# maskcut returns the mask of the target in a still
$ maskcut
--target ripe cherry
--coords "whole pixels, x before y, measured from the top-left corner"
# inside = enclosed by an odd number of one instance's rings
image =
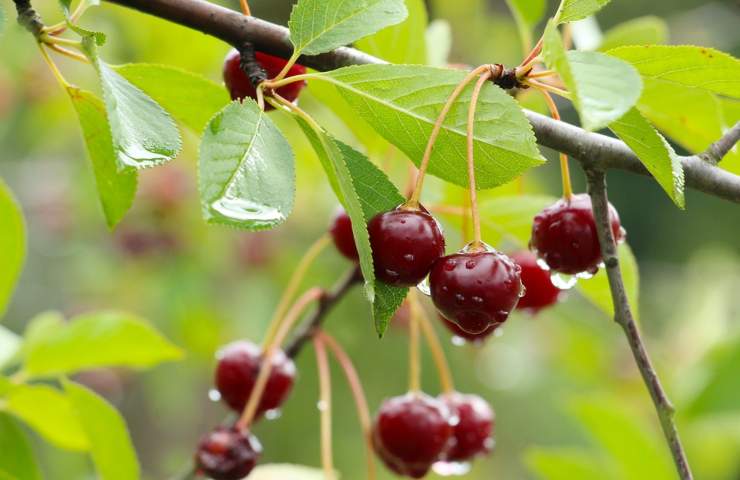
[[[410,393],[405,395],[391,398],[384,401],[377,415],[373,429],[373,441],[377,454],[391,470],[399,474],[415,478],[422,478],[439,458],[449,444],[453,431],[450,414],[445,404],[422,393]]]
[[[337,250],[344,256],[350,260],[357,261],[359,257],[353,234],[351,221],[349,216],[343,209],[339,209],[335,215],[330,228],[330,233]]]
[[[483,399],[476,395],[466,395],[456,392],[451,394],[440,396],[440,401],[444,402],[453,416],[457,417],[458,421],[454,427],[453,434],[453,440],[444,454],[444,460],[450,462],[461,462],[470,460],[476,456],[488,453],[492,450],[494,442],[492,436],[495,415],[489,404]]]
[[[525,295],[520,299],[517,308],[527,310],[535,313],[543,308],[550,306],[556,303],[561,292],[561,290],[552,283],[549,272],[538,265],[536,256],[530,251],[523,250],[512,254],[511,257],[521,268],[521,279],[526,291]]]
[[[195,463],[198,471],[215,480],[239,480],[247,476],[254,468],[261,454],[262,448],[258,440],[247,432],[243,432],[233,427],[219,426],[202,438],[195,455]]]
[[[262,364],[262,351],[257,345],[246,341],[238,341],[226,346],[217,354],[218,362],[215,377],[216,386],[223,400],[233,409],[239,413],[243,410],[253,389]],[[294,382],[296,371],[293,361],[285,355],[280,349],[272,358],[272,367],[267,384],[257,409],[257,417],[269,410],[277,409],[283,404],[290,392]]]
[[[516,307],[523,290],[520,275],[520,268],[507,256],[494,250],[470,250],[446,256],[437,260],[430,273],[430,291],[433,302],[443,316],[471,334],[479,334],[493,326],[501,324],[506,321],[511,311]]]
[[[445,240],[437,221],[422,207],[416,209],[400,208],[379,214],[372,218],[368,224],[368,229],[376,276],[385,283],[396,286],[415,286],[427,276],[434,262],[444,254]]]
[[[495,324],[490,326],[482,332],[474,334],[466,331],[461,328],[455,323],[448,320],[440,314],[439,317],[444,326],[453,333],[454,337],[461,340],[459,341],[477,344],[484,342],[501,324]],[[453,343],[456,343],[453,339]]]
[[[544,260],[551,270],[571,275],[582,273],[594,274],[602,261],[602,257],[590,197],[586,194],[577,194],[568,199],[561,199],[554,204],[545,208],[534,218],[530,247],[538,257]],[[621,227],[619,217],[614,207],[610,203],[609,214],[613,235],[617,241],[623,241],[625,234]]]
[[[239,51],[232,49],[228,53],[224,61],[223,72],[224,81],[231,96],[232,100],[241,100],[247,97],[257,100],[257,93],[251,81],[241,68],[241,57]],[[261,52],[255,52],[255,57],[257,61],[267,73],[268,78],[274,78],[280,73],[287,62],[281,58]],[[306,81],[297,81],[276,89],[277,93],[282,97],[291,102],[295,101],[306,84]],[[289,69],[286,77],[290,77],[305,74],[307,69],[303,66],[296,64]],[[271,104],[265,103],[265,111],[274,110]]]

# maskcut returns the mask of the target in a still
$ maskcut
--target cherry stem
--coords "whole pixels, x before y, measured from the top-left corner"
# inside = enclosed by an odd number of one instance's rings
[[[556,72],[552,70],[542,70],[544,71],[532,72],[527,73],[526,78],[531,79],[547,77],[550,77],[558,74]]]
[[[44,46],[42,43],[38,43],[38,45],[42,55],[42,57],[50,69],[52,73],[62,87],[66,89],[70,89],[72,87],[70,83],[66,81],[66,80],[54,62],[50,57]]]
[[[474,146],[474,137],[475,115],[477,105],[481,90],[486,81],[493,75],[490,70],[483,73],[477,81],[473,90],[469,106],[467,124],[467,162],[469,182],[470,209],[472,218],[474,238],[474,248],[482,248],[482,242],[480,220],[477,198],[477,189],[475,177]]]
[[[276,77],[271,80],[278,82],[284,79],[290,69],[295,64],[298,59],[299,55],[294,53],[288,60],[283,68]]]
[[[520,64],[520,67],[524,67],[528,66],[535,61],[537,57],[538,57],[542,50],[543,44],[543,38],[541,37],[535,46]]]
[[[350,358],[338,342],[331,336],[323,331],[319,331],[316,336],[320,336],[324,343],[331,351],[344,373],[351,390],[356,406],[358,415],[365,440],[367,453],[368,471],[368,480],[375,480],[376,476],[376,470],[372,444],[371,419],[369,409],[362,384],[358,375]]]
[[[564,98],[568,99],[572,98],[569,91],[559,88],[555,86],[532,79],[531,80],[527,78],[528,79],[523,80],[523,83],[530,86],[542,91],[550,92],[558,95]]]
[[[237,428],[244,430],[248,429],[257,411],[258,406],[267,384],[272,367],[272,359],[278,349],[285,339],[292,327],[308,305],[315,301],[319,300],[323,294],[323,290],[317,287],[313,287],[304,293],[295,303],[288,312],[271,342],[267,346],[264,351],[259,373],[253,389],[243,412],[240,418],[236,424]]]
[[[568,200],[572,197],[573,192],[569,169],[568,158],[567,154],[560,152],[560,163],[562,183],[563,193],[564,198]],[[547,91],[540,89],[540,91],[543,95],[550,111],[553,119],[560,121],[560,115],[557,107],[551,95]]]
[[[316,356],[319,380],[319,388],[320,392],[319,396],[321,452],[321,460],[326,480],[331,480],[335,479],[332,454],[332,438],[331,389],[331,377],[325,345],[322,337],[317,335],[313,337],[313,342]]]
[[[418,302],[411,300],[410,305],[411,312],[409,326],[409,392],[419,392],[421,389],[421,367],[419,347],[419,318],[420,314]],[[409,293],[409,299],[416,297],[416,293],[413,288]]]
[[[418,312],[419,323],[431,351],[439,377],[441,389],[445,393],[451,393],[455,391],[452,375],[444,351],[434,328],[422,305],[419,304],[418,297],[414,296],[409,300],[413,303],[417,303],[416,307]]]
[[[240,4],[242,12],[245,16],[251,16],[251,11],[248,2],[248,0],[240,0]]]
[[[310,79],[322,79],[326,80],[326,77],[323,77],[314,73],[307,73],[305,74],[297,75],[286,78],[277,79],[278,77],[264,81],[260,86],[263,88],[268,88],[275,89],[293,83],[300,81],[304,81]]]
[[[89,64],[88,58],[81,54],[60,46],[56,44],[52,43],[50,44],[46,44],[49,48],[63,55],[78,61]]]

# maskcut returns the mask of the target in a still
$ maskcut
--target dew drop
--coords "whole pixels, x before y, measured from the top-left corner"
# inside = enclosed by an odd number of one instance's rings
[[[595,274],[590,271],[582,271],[584,272],[580,272],[575,276],[579,279],[582,279],[587,280],[593,278],[594,275]]]
[[[468,462],[437,462],[432,466],[432,470],[438,475],[443,476],[460,476],[465,475],[470,472],[471,468],[471,464]]]
[[[386,269],[385,272],[387,276],[391,278],[395,278],[399,277],[399,274],[396,272],[392,270]]]
[[[455,269],[456,263],[456,262],[451,260],[451,261],[446,262],[443,267],[445,271],[451,271]]]
[[[220,401],[221,400],[221,396],[220,392],[216,389],[210,389],[208,392],[208,397],[211,401],[216,402]]]
[[[503,336],[504,332],[503,329],[504,328],[499,326],[494,330],[493,334],[495,338],[499,338]]]
[[[318,403],[317,401],[317,409],[322,412],[327,410],[328,409],[328,405],[327,402],[323,401],[319,401]]]
[[[477,305],[481,305],[484,303],[484,299],[482,297],[478,296],[474,296],[471,298],[474,304],[475,303]]]
[[[417,284],[417,289],[423,294],[430,297],[431,293],[429,281],[429,278],[427,275],[422,281]],[[448,288],[444,285],[441,289],[445,290]]]
[[[521,286],[518,296],[521,298],[522,298],[526,295],[527,291],[527,288],[522,284],[520,284]]]
[[[275,420],[281,417],[282,413],[282,410],[278,409],[270,409],[272,410],[267,410],[264,414],[265,419],[269,421]]]
[[[538,266],[542,269],[546,271],[549,271],[550,269],[549,265],[547,263],[544,259],[540,258],[537,258],[536,262]]]
[[[574,276],[557,272],[552,272],[550,277],[553,285],[561,289],[566,290],[572,288],[577,282],[577,278]]]
[[[605,268],[605,264],[602,260],[597,266],[598,269],[602,269]]]
[[[409,263],[413,262],[415,258],[413,254],[405,254],[403,257],[405,261],[409,262]]]
[[[455,296],[455,303],[456,301],[458,305],[463,305],[461,304],[465,303],[465,295],[464,295],[461,293],[456,293]]]
[[[459,336],[455,335],[453,335],[451,339],[451,342],[454,346],[461,347],[466,345],[466,340],[463,338]]]

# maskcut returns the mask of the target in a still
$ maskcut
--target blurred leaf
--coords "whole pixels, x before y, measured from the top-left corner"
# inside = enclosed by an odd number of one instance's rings
[[[448,63],[449,57],[452,47],[452,31],[449,22],[441,19],[436,19],[429,23],[425,34],[427,49],[427,53],[426,64],[435,67],[446,67]]]
[[[179,359],[182,355],[180,350],[170,343],[148,324],[133,315],[114,312],[102,312],[82,315],[74,318],[68,323],[55,323],[52,316],[40,317],[29,329],[24,350],[24,372],[36,377],[66,374],[82,370],[110,366],[121,366],[137,368],[146,368],[165,361]]]
[[[525,41],[526,45],[532,45],[532,32],[537,25],[542,19],[546,12],[547,4],[547,0],[505,0],[516,22],[520,35]]]
[[[211,119],[203,135],[199,158],[199,186],[203,218],[209,223],[226,225],[252,231],[272,228],[284,222],[292,211],[295,192],[295,169],[293,153],[287,141],[265,112],[252,100],[230,103]]]
[[[181,142],[178,130],[171,117],[153,100],[129,82],[98,57],[96,45],[88,39],[82,39],[86,54],[98,72],[103,92],[103,96],[111,129],[113,144],[119,170],[150,167],[165,163],[177,155],[181,147]]]
[[[609,0],[562,0],[559,11],[558,22],[560,24],[571,22],[582,19],[594,14],[611,1]]]
[[[610,124],[609,128],[634,151],[643,164],[679,208],[685,208],[684,187],[684,173],[680,160],[673,149],[668,143],[650,124],[635,107],[628,112],[620,119]]]
[[[713,415],[740,412],[740,379],[737,373],[738,365],[740,365],[740,338],[735,338],[733,341],[721,344],[713,349],[707,356],[703,363],[706,363],[707,376],[704,384],[686,408],[681,411],[695,417],[705,415]]]
[[[90,452],[97,474],[97,478],[104,480],[129,480],[141,478],[138,460],[125,422],[117,410],[96,394],[81,385],[66,381],[64,387],[74,412],[90,442]]]
[[[1,475],[3,474],[12,480],[41,480],[42,476],[39,468],[31,445],[28,436],[18,424],[16,420],[6,414],[0,413],[0,478],[6,478]]]
[[[11,331],[4,327],[0,326],[0,370],[2,370],[7,364],[13,360],[21,349],[22,343],[22,338]]]
[[[578,291],[598,308],[611,317],[614,315],[611,293],[606,272],[604,268],[600,268],[599,272],[592,278],[587,280],[579,280],[577,284]],[[625,242],[619,246],[618,252],[621,271],[628,299],[632,308],[633,315],[639,319],[639,272],[637,263],[633,254],[629,246]]]
[[[156,101],[176,119],[198,134],[202,133],[209,120],[230,101],[227,91],[224,87],[202,76],[172,66],[149,64],[127,64],[114,67],[121,75]]]
[[[51,387],[44,385],[17,385],[10,391],[5,399],[5,409],[22,420],[53,444],[58,447],[70,450],[85,451],[90,448],[90,444],[73,410],[70,402],[65,395]]]
[[[366,65],[344,68],[325,73],[320,76],[335,84],[349,104],[379,133],[401,150],[418,165],[437,117],[451,92],[467,73],[462,71],[424,67],[392,65]],[[543,160],[539,152],[531,127],[515,100],[503,90],[493,85],[486,85],[482,90],[476,115],[476,177],[480,188],[492,188],[512,180],[531,167],[541,164]],[[466,89],[452,108],[441,130],[430,162],[429,173],[461,186],[468,186],[466,163],[466,130],[468,106],[472,87]]]
[[[724,98],[720,98],[719,103],[721,114],[721,129],[724,131],[730,128],[740,120],[740,100]],[[723,168],[733,173],[740,175],[740,148],[736,147],[723,158],[719,164]],[[718,134],[715,139],[719,138]]]
[[[408,14],[403,0],[300,0],[293,8],[289,21],[290,37],[296,52],[308,55],[320,54],[351,43],[391,25],[394,25],[404,20]]]
[[[5,182],[0,177],[0,233],[0,278],[0,318],[5,312],[21,272],[26,253],[26,230],[22,211]]]
[[[267,464],[258,466],[253,470],[249,477],[249,480],[325,480],[325,476],[322,470],[304,466],[283,464]]]
[[[601,44],[599,50],[604,51],[623,46],[630,45],[654,45],[663,44],[668,42],[668,24],[662,19],[655,16],[642,16],[617,25],[606,32],[605,33]]]
[[[423,65],[427,62],[426,30],[427,26],[427,10],[423,0],[405,0],[408,15],[403,22],[386,28],[370,36],[356,42],[354,46],[361,50],[391,63],[401,63]]]
[[[517,195],[515,196],[506,196],[488,199],[480,203],[479,208],[481,223],[487,242],[493,245],[497,245],[503,240],[513,240],[521,246],[526,248],[530,239],[533,219],[542,209],[556,202],[557,198],[541,195]]]
[[[134,200],[137,187],[137,174],[136,170],[119,171],[116,161],[116,155],[113,144],[110,127],[105,112],[105,106],[101,100],[92,93],[72,87],[67,91],[77,113],[96,182],[98,194],[108,227],[112,228],[120,222],[130,208]]]
[[[547,480],[592,480],[597,478],[603,480],[619,480],[611,465],[590,452],[584,450],[571,448],[552,448],[530,447],[525,454],[525,462],[529,469],[536,473],[538,477]]]
[[[6,21],[6,17],[4,8],[1,3],[0,6],[0,36],[4,33]]]

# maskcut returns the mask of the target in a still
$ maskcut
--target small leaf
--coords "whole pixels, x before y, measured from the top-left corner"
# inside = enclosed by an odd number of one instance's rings
[[[629,45],[654,45],[663,44],[668,42],[668,25],[663,19],[653,16],[644,16],[619,24],[605,32],[601,45],[598,50],[605,51],[618,47]]]
[[[120,222],[133,203],[137,187],[137,174],[136,170],[119,171],[109,125],[103,102],[92,93],[72,87],[67,90],[77,113],[88,153],[92,166],[99,197],[108,227],[112,228]]]
[[[284,464],[268,464],[257,466],[251,473],[248,480],[325,480],[326,478],[322,470],[304,466]]]
[[[403,0],[300,0],[293,8],[289,21],[290,37],[294,47],[295,54],[317,55],[354,42],[383,28],[403,21],[408,14]]]
[[[591,279],[579,281],[577,284],[577,289],[582,295],[610,317],[614,315],[611,293],[605,269],[601,268],[597,274]],[[619,246],[618,253],[621,271],[628,299],[635,317],[639,317],[639,272],[637,263],[631,250],[627,244],[624,243]]]
[[[236,102],[230,103],[209,122],[202,139],[199,162],[199,185],[203,217],[208,223],[227,225],[248,230],[260,230],[272,228],[284,222],[292,210],[295,191],[295,171],[293,154],[290,145],[268,116],[254,101],[247,100],[242,103]]]
[[[21,349],[22,343],[21,337],[4,327],[0,326],[0,371],[7,365],[14,360]]]
[[[42,476],[30,442],[27,434],[18,424],[16,420],[6,414],[0,413],[0,478],[4,478],[3,473],[9,480],[41,480]]]
[[[73,411],[89,440],[91,456],[98,476],[101,480],[128,480],[140,478],[139,463],[124,420],[115,408],[110,405],[102,398],[93,392],[78,384],[66,381],[64,387],[70,402]]]
[[[532,43],[532,32],[545,15],[547,4],[547,0],[505,0],[516,22],[520,35],[528,45]]]
[[[0,233],[0,280],[0,318],[4,314],[16,285],[22,269],[26,254],[26,230],[22,212],[6,183],[0,177]]]
[[[542,480],[592,480],[596,478],[603,480],[619,480],[612,464],[599,458],[592,453],[582,449],[568,448],[548,448],[532,447],[527,449],[525,456],[525,462],[529,469],[538,475]]]
[[[680,160],[672,148],[665,140],[640,113],[637,109],[633,108],[619,120],[610,124],[609,128],[634,151],[643,164],[679,208],[685,208],[684,187],[684,172]]]
[[[385,28],[370,36],[364,38],[356,42],[355,47],[390,63],[401,64],[425,64],[427,60],[426,31],[428,18],[425,4],[423,0],[405,0],[405,4],[409,14],[404,21],[395,25]]]
[[[594,14],[611,1],[612,0],[562,0],[562,2],[559,10],[558,23],[561,24],[571,22],[582,19]]]
[[[79,26],[76,22],[72,22],[70,18],[71,12],[71,0],[59,0],[60,5],[64,14],[66,23],[69,28],[83,37],[87,37],[92,38],[97,46],[102,46],[106,40],[106,35],[102,32],[89,30]],[[80,11],[80,16],[90,7],[100,5],[100,0],[80,0],[80,4],[78,7]]]

